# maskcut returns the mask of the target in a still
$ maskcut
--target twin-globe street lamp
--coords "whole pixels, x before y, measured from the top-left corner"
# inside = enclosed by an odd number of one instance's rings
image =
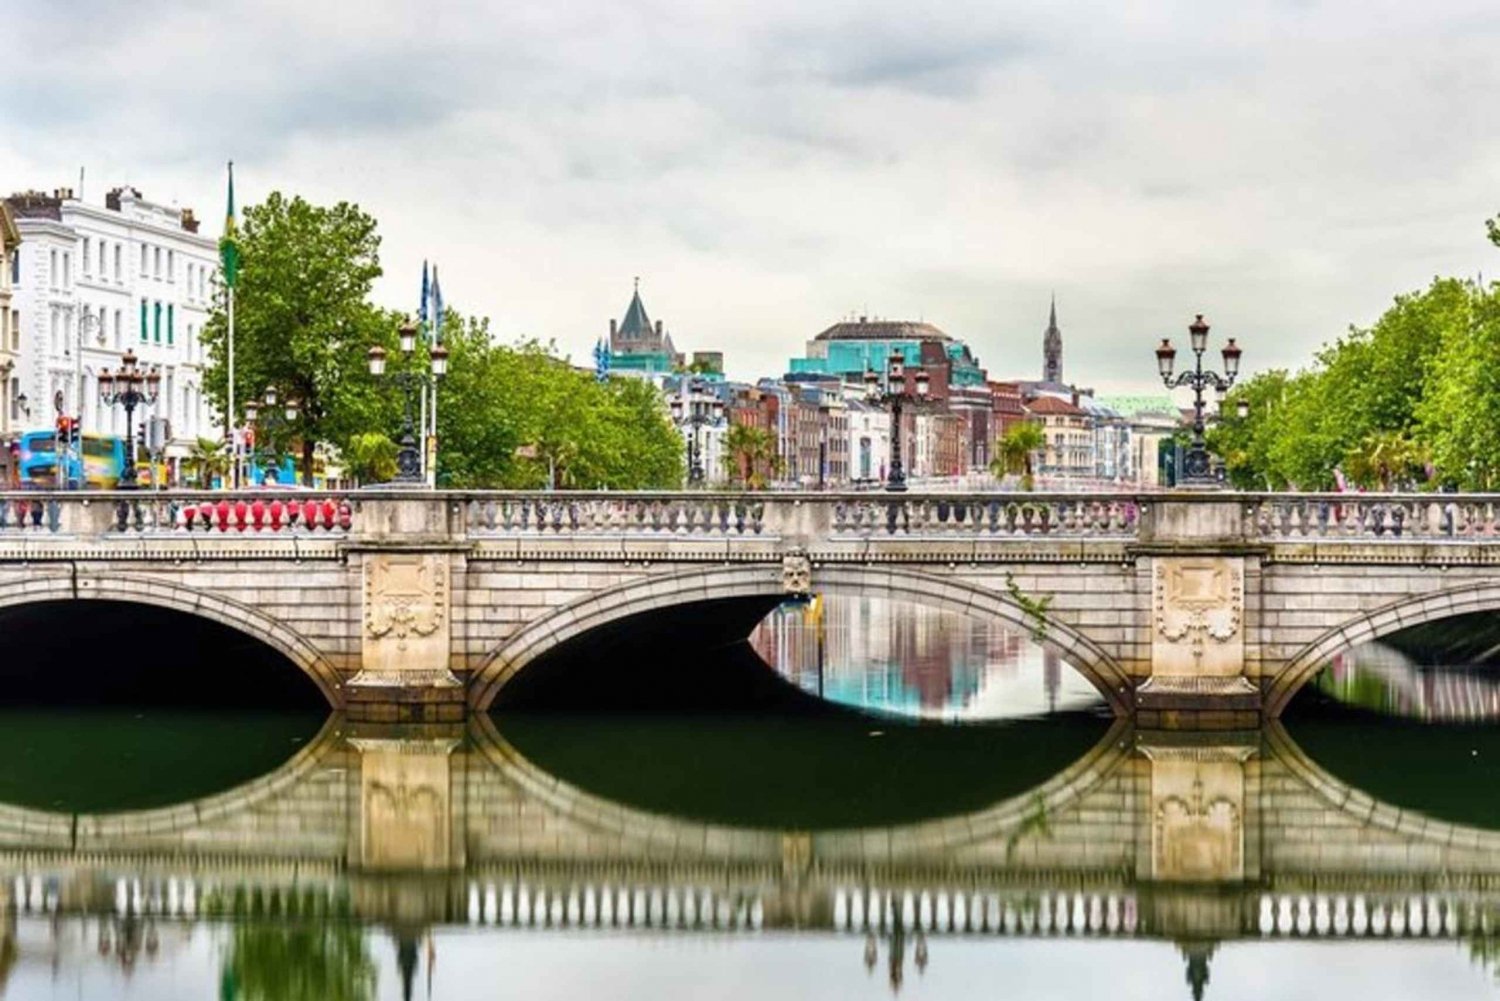
[[[904,359],[899,353],[893,353],[888,360],[887,372],[883,385],[881,375],[868,366],[865,373],[866,398],[873,405],[888,406],[892,412],[891,456],[885,490],[898,492],[907,490],[901,443],[902,409],[905,405],[923,403],[929,399],[930,377],[925,368],[918,367],[913,378],[913,391],[908,391]]]
[[[394,482],[411,485],[425,484],[415,431],[413,405],[414,392],[419,387],[427,387],[446,376],[448,352],[440,343],[435,345],[429,350],[431,374],[410,371],[410,360],[415,350],[417,338],[417,327],[408,319],[398,329],[399,346],[407,364],[401,371],[394,373],[393,377],[404,393],[405,400],[404,421],[397,459],[397,475]],[[387,352],[378,345],[370,347],[367,355],[370,374],[377,378],[384,377],[386,370]]]
[[[283,405],[281,417],[276,416],[276,408],[279,397],[276,387],[268,385],[264,392],[264,403],[267,413],[262,417],[259,403],[253,399],[247,401],[244,406],[245,424],[257,427],[263,424],[268,437],[273,430],[281,430],[295,423],[300,413],[300,402],[294,398],[288,398]],[[279,451],[273,448],[271,452],[273,463],[278,466]],[[255,451],[253,446],[249,457],[253,468]],[[259,444],[259,436],[255,441]]]
[[[99,400],[107,406],[122,405],[126,410],[126,455],[119,488],[129,490],[137,488],[136,452],[136,438],[133,425],[133,413],[137,406],[152,406],[158,400],[161,376],[159,369],[155,366],[145,369],[139,367],[137,356],[128,348],[121,361],[121,368],[113,374],[108,368],[102,369],[98,377]]]
[[[1173,377],[1173,370],[1176,351],[1167,337],[1156,350],[1159,372],[1166,387],[1172,389],[1190,385],[1194,391],[1194,412],[1193,437],[1185,458],[1183,484],[1189,486],[1211,486],[1217,483],[1212,471],[1210,458],[1205,441],[1204,389],[1211,386],[1220,393],[1226,392],[1233,384],[1238,374],[1242,352],[1233,338],[1229,338],[1222,351],[1224,375],[1203,369],[1203,358],[1210,328],[1201,313],[1189,327],[1191,349],[1195,356],[1195,368]],[[1236,407],[1240,418],[1248,417],[1248,403],[1242,399]]]

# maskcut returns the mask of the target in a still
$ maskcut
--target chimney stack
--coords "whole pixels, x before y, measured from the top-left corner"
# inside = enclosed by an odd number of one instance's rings
[[[615,338],[617,333],[617,320],[612,318],[609,322],[609,332],[612,343]]]

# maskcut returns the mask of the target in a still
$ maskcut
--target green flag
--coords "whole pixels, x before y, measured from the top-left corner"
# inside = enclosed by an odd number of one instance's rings
[[[220,243],[220,250],[224,285],[231,288],[236,287],[240,260],[240,256],[236,233],[233,179],[233,164],[231,160],[228,165],[228,192],[226,216],[223,233]]]

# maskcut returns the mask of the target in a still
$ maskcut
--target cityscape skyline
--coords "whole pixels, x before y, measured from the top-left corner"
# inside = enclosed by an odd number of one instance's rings
[[[385,274],[375,292],[390,307],[414,308],[422,259],[441,260],[448,299],[465,312],[491,316],[498,337],[550,337],[580,363],[637,275],[682,344],[725,351],[731,376],[773,374],[818,330],[851,313],[933,322],[969,343],[997,375],[1032,374],[1053,291],[1074,360],[1073,377],[1108,393],[1155,388],[1149,347],[1202,311],[1220,332],[1247,345],[1246,370],[1306,365],[1314,349],[1439,273],[1477,274],[1489,261],[1481,220],[1492,213],[1497,149],[1478,97],[1500,83],[1490,52],[1500,27],[1487,6],[1460,2],[1351,18],[1348,3],[1235,14],[1166,5],[1155,13],[949,7],[934,13],[878,3],[851,12],[766,9],[690,13],[566,4],[544,14],[379,6],[253,13],[159,3],[152,18],[54,17],[19,8],[12,17],[17,45],[38,57],[9,118],[0,169],[12,189],[76,186],[82,164],[87,201],[126,183],[153,199],[192,207],[216,230],[226,159],[237,161],[242,205],[280,188],[318,201],[353,200],[381,220]]]

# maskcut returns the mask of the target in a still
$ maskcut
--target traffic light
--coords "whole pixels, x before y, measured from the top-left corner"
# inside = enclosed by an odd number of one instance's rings
[[[55,430],[58,440],[66,444],[77,444],[78,428],[77,420],[69,416],[61,415],[56,418]]]
[[[136,444],[138,451],[144,452],[147,446],[146,433],[146,429],[144,423],[136,427],[135,434]]]

